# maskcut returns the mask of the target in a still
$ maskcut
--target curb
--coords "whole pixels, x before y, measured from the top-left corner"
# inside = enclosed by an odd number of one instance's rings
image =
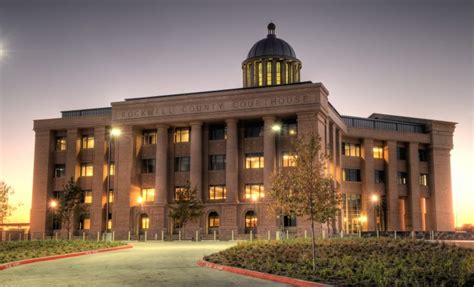
[[[222,265],[201,260],[197,262],[197,266],[216,269],[221,271],[225,271],[247,276],[277,282],[299,287],[324,287],[331,286],[325,284],[312,282],[293,278],[289,277],[271,274],[256,271],[234,267]]]
[[[21,265],[23,265],[40,262],[55,260],[60,259],[80,256],[93,254],[113,251],[133,248],[133,246],[129,244],[128,245],[109,248],[105,248],[78,252],[56,255],[42,257],[25,259],[17,261],[10,262],[2,264],[0,264],[0,271],[3,270]]]

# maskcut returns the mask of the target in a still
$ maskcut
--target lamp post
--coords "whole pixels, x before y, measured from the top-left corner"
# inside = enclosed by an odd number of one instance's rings
[[[140,195],[137,199],[138,204],[140,204],[140,211],[138,215],[137,225],[137,229],[138,241],[140,241],[140,229],[141,229],[140,227],[141,213],[143,209],[143,199]]]
[[[106,200],[105,223],[106,227],[105,228],[106,234],[105,238],[108,239],[110,236],[109,220],[110,206],[110,200],[111,176],[111,164],[112,146],[112,142],[114,138],[120,136],[121,132],[121,130],[116,128],[112,128],[109,133],[108,146],[107,168],[107,181]],[[114,175],[115,173],[115,168],[114,170]]]
[[[254,220],[255,226],[253,226],[253,230],[254,228],[256,232],[256,228],[257,222],[256,220],[257,216],[256,207],[256,203],[258,199],[258,195],[254,193],[251,198],[254,204]]]
[[[279,123],[276,123],[272,125],[272,132],[275,133],[275,156],[278,160],[278,155],[277,150],[278,152],[278,145],[277,147],[278,142],[278,138],[277,136],[281,133],[282,127],[283,126]],[[282,238],[283,231],[284,227],[284,218],[282,210],[280,209],[278,217],[279,231],[278,230],[279,233],[278,238]]]
[[[49,204],[49,206],[51,209],[52,214],[51,227],[51,240],[53,239],[54,231],[54,224],[55,214],[55,210],[58,204],[56,200],[51,200]]]
[[[378,203],[380,199],[378,195],[377,194],[373,194],[371,198],[372,204],[373,202],[374,218],[374,222],[376,231],[379,231],[379,227],[377,221],[377,220],[376,203],[378,207]]]

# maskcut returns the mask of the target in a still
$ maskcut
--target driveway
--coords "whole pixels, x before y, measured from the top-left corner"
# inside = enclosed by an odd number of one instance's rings
[[[110,252],[20,266],[0,271],[0,286],[157,286],[161,287],[168,286],[203,286],[207,287],[222,286],[288,286],[285,285],[207,268],[196,266],[196,261],[200,260],[205,255],[225,249],[235,244],[230,242],[152,242],[132,243],[134,248],[126,250]]]

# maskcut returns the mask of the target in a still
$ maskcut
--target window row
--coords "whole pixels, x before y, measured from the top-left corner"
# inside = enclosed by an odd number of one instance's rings
[[[342,155],[353,157],[361,157],[361,145],[353,143],[342,143]],[[374,159],[384,159],[384,148],[380,146],[374,146],[372,152]],[[397,147],[397,160],[407,160],[407,147]],[[424,162],[428,161],[428,149],[418,149],[418,157],[419,161]]]
[[[343,169],[343,181],[354,182],[361,182],[361,173],[359,169]],[[385,183],[385,170],[374,170],[374,179],[375,183]],[[398,184],[402,185],[406,185],[408,182],[408,172],[397,172],[397,178]],[[423,173],[419,177],[419,184],[422,186],[428,186],[428,175]]]
[[[83,177],[89,177],[94,175],[94,167],[93,163],[81,163],[80,168],[80,176]],[[66,171],[65,164],[56,164],[54,167],[54,173],[53,173],[55,178],[60,178],[65,176]],[[112,162],[110,166],[109,172],[111,176],[115,175],[115,164]]]

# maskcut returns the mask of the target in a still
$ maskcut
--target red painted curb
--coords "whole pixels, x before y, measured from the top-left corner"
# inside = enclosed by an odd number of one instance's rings
[[[288,284],[299,287],[326,287],[331,285],[312,282],[283,276],[265,273],[260,272],[251,270],[228,266],[222,265],[201,260],[197,262],[197,266],[212,268],[217,270],[230,272],[238,274],[257,278],[282,283]]]
[[[107,248],[97,249],[65,254],[48,256],[43,257],[26,259],[0,264],[0,271],[13,267],[21,265],[31,264],[32,263],[48,261],[66,258],[93,254],[106,252],[127,249],[134,247],[132,245],[128,244],[129,245]]]

